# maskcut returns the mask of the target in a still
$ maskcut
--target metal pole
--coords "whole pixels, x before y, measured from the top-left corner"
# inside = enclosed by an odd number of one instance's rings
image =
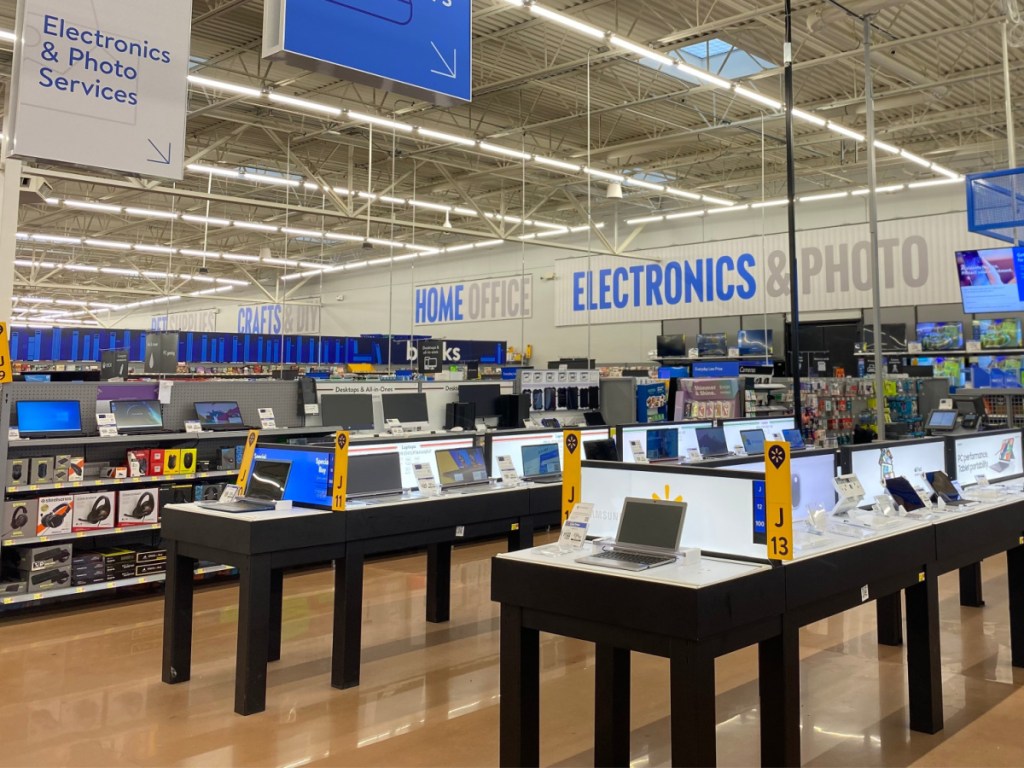
[[[882,356],[881,305],[879,251],[877,197],[877,178],[875,136],[875,120],[872,65],[871,58],[871,15],[863,17],[866,117],[867,121],[866,134],[869,191],[868,200],[871,255],[872,287],[872,320],[874,339],[874,352],[876,405],[875,412],[877,430],[880,440],[885,438],[885,416],[884,371]]]
[[[796,196],[796,180],[794,150],[794,123],[793,116],[794,100],[792,15],[791,0],[785,0],[784,84],[786,117],[785,121],[786,145],[788,216],[788,235],[790,286],[790,305],[791,319],[789,345],[791,370],[793,377],[793,395],[795,427],[799,429],[802,425],[802,401],[800,367],[799,320],[799,289],[795,202]]]
[[[1008,21],[1002,25],[1002,55],[1005,110],[1006,114],[1009,169],[1017,168],[1015,133],[1011,87],[1011,79],[1009,57],[1008,32]],[[1016,204],[1016,195],[1014,199]]]

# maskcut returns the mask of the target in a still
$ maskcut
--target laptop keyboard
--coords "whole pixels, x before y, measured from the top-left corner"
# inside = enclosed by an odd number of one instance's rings
[[[609,550],[593,555],[594,558],[621,561],[645,565],[654,565],[663,562],[669,558],[663,555],[650,555],[638,553]]]

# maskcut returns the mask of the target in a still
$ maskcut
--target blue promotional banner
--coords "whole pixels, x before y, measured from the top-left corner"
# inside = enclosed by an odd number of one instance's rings
[[[265,0],[264,57],[334,74],[342,78],[442,105],[470,101],[472,94],[472,0]]]

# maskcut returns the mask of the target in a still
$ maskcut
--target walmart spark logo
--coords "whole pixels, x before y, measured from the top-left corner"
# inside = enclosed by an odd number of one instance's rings
[[[666,484],[664,487],[664,496],[660,496],[657,492],[651,494],[651,498],[654,500],[669,500],[677,502],[684,502],[684,497],[680,494],[673,498],[670,485]]]

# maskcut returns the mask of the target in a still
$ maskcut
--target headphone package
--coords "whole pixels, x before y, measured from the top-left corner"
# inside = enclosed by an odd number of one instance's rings
[[[113,529],[116,521],[116,494],[112,492],[100,492],[74,495],[74,515],[72,527],[74,532],[78,532]]]
[[[26,498],[21,500],[5,502],[3,506],[3,517],[0,521],[0,535],[4,540],[35,537],[38,520],[38,500],[34,498]]]
[[[118,492],[117,515],[117,526],[122,527],[146,525],[151,525],[159,522],[159,511],[160,507],[157,488],[151,489],[139,489],[123,490]]]
[[[74,513],[74,497],[70,495],[42,497],[39,500],[37,525],[33,535],[46,536],[61,533],[71,533]]]

